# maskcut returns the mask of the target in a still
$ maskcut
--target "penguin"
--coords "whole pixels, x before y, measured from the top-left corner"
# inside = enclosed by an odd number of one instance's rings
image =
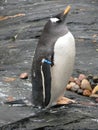
[[[45,25],[39,40],[36,48],[33,60],[32,67],[32,72],[31,70],[32,76],[32,103],[35,107],[48,108],[54,105],[55,105],[56,101],[60,95],[64,94],[65,85],[66,86],[72,73],[74,65],[75,57],[75,41],[74,37],[67,27],[66,22],[65,24],[67,14],[70,10],[71,6],[67,6],[65,10],[58,14],[50,18],[46,24]]]

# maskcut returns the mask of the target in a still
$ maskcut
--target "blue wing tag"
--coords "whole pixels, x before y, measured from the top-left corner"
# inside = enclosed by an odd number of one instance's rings
[[[52,62],[48,60],[44,59],[42,59],[42,63],[46,63],[50,65],[52,64]]]

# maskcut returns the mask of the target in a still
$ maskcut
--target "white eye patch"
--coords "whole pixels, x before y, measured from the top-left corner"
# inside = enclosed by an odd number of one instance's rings
[[[57,23],[55,22],[59,21],[59,19],[55,17],[56,18],[50,18],[50,21],[54,23]]]

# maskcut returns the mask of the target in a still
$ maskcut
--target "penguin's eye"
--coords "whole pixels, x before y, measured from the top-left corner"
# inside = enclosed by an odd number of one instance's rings
[[[52,23],[56,23],[60,21],[60,19],[59,19],[55,17],[56,18],[50,18],[50,20]]]

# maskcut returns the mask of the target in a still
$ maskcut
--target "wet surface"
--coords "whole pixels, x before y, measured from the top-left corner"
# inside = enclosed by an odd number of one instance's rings
[[[36,46],[41,33],[43,27],[46,22],[51,16],[56,14],[63,10],[69,3],[72,7],[71,11],[67,19],[67,24],[69,28],[75,37],[76,41],[76,61],[73,73],[74,76],[80,73],[98,75],[98,13],[97,15],[98,9],[98,0],[89,0],[85,1],[83,0],[79,0],[73,1],[75,0],[67,1],[63,0],[59,1],[55,0],[54,1],[44,0],[19,0],[15,1],[11,0],[1,0],[0,3],[0,128],[6,130],[10,129],[15,130],[21,129],[26,130],[41,129],[48,130],[66,129],[64,130],[71,129],[76,129],[74,130],[83,129],[98,129],[98,112],[97,114],[98,105],[90,98],[84,97],[70,92],[66,92],[66,96],[76,100],[80,103],[75,104],[71,104],[67,106],[51,108],[50,110],[37,110],[29,106],[18,107],[14,106],[14,107],[8,105],[3,104],[3,101],[6,101],[9,96],[13,97],[15,99],[23,99],[30,96],[31,92],[31,68],[34,52]],[[19,75],[24,72],[28,72],[29,78],[25,80],[20,79]],[[85,102],[84,104],[81,102]],[[92,106],[92,102],[94,103]]]

